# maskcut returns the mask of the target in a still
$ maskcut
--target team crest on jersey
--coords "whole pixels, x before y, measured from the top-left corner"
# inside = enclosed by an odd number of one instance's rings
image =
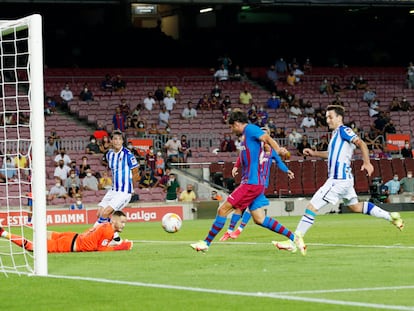
[[[345,129],[345,133],[350,136],[354,136],[355,134],[355,133],[351,128],[347,127]]]
[[[137,160],[135,156],[134,156],[132,157],[131,158],[131,162],[133,165],[138,164]]]

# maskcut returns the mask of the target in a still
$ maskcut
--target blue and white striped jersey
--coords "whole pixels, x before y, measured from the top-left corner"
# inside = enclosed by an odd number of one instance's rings
[[[353,177],[351,170],[351,162],[354,151],[356,147],[352,142],[352,140],[358,137],[355,133],[351,128],[344,125],[342,125],[333,131],[331,139],[328,146],[328,177],[335,179],[352,179]]]
[[[127,148],[123,147],[119,152],[115,152],[112,148],[107,152],[106,157],[108,165],[112,172],[112,179],[113,183],[112,186],[112,190],[130,193],[132,193],[133,190],[132,169],[138,167],[138,163],[134,155]]]

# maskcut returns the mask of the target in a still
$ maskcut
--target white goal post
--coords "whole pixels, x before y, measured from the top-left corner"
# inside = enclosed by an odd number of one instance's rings
[[[4,238],[0,238],[0,272],[6,273],[32,274],[44,276],[48,274],[47,263],[46,195],[44,108],[43,64],[42,22],[42,17],[37,14],[14,20],[0,20],[0,160],[2,177],[7,174],[0,184],[0,215],[4,229],[34,241],[33,253],[20,248]],[[25,168],[17,168],[15,172],[7,169],[5,163],[11,160],[17,163],[22,158],[26,158],[27,164]],[[32,227],[26,222],[30,213],[27,202],[31,197],[33,213]]]

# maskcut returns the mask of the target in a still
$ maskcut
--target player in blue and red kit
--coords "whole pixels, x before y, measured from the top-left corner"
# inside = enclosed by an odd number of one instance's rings
[[[212,241],[221,230],[226,222],[227,216],[236,209],[243,210],[252,205],[255,200],[267,200],[264,195],[265,179],[262,174],[262,168],[261,157],[263,157],[263,143],[270,145],[272,149],[279,153],[286,154],[286,149],[280,147],[270,136],[257,126],[249,123],[246,113],[239,111],[235,111],[231,113],[228,121],[231,129],[234,134],[244,136],[244,142],[241,151],[240,158],[242,170],[242,183],[231,193],[227,199],[218,209],[217,215],[205,239],[190,245],[195,251],[207,251]],[[278,225],[277,221],[265,215],[261,204],[257,204],[257,207],[251,210],[252,217],[257,224],[274,231]],[[295,239],[295,243],[302,250],[305,246],[302,239]]]

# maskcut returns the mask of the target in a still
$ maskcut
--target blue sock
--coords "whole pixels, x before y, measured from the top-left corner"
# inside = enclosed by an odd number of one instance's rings
[[[212,241],[215,237],[221,230],[224,226],[225,223],[227,219],[228,218],[224,217],[217,215],[207,236],[205,240],[205,243],[206,241],[207,245],[210,245]]]
[[[276,220],[268,216],[266,216],[261,226],[268,229],[272,231],[280,234],[285,236],[291,240],[293,241],[294,239],[294,234],[287,228],[282,225]]]
[[[233,231],[237,223],[241,217],[241,215],[239,214],[233,213],[232,217],[231,218],[229,226],[228,231]]]
[[[239,230],[242,231],[247,224],[251,218],[251,213],[247,210],[245,210],[243,214],[241,223],[239,227]]]
[[[95,223],[94,226],[96,226],[100,224],[110,222],[110,218],[100,217],[99,217]]]

